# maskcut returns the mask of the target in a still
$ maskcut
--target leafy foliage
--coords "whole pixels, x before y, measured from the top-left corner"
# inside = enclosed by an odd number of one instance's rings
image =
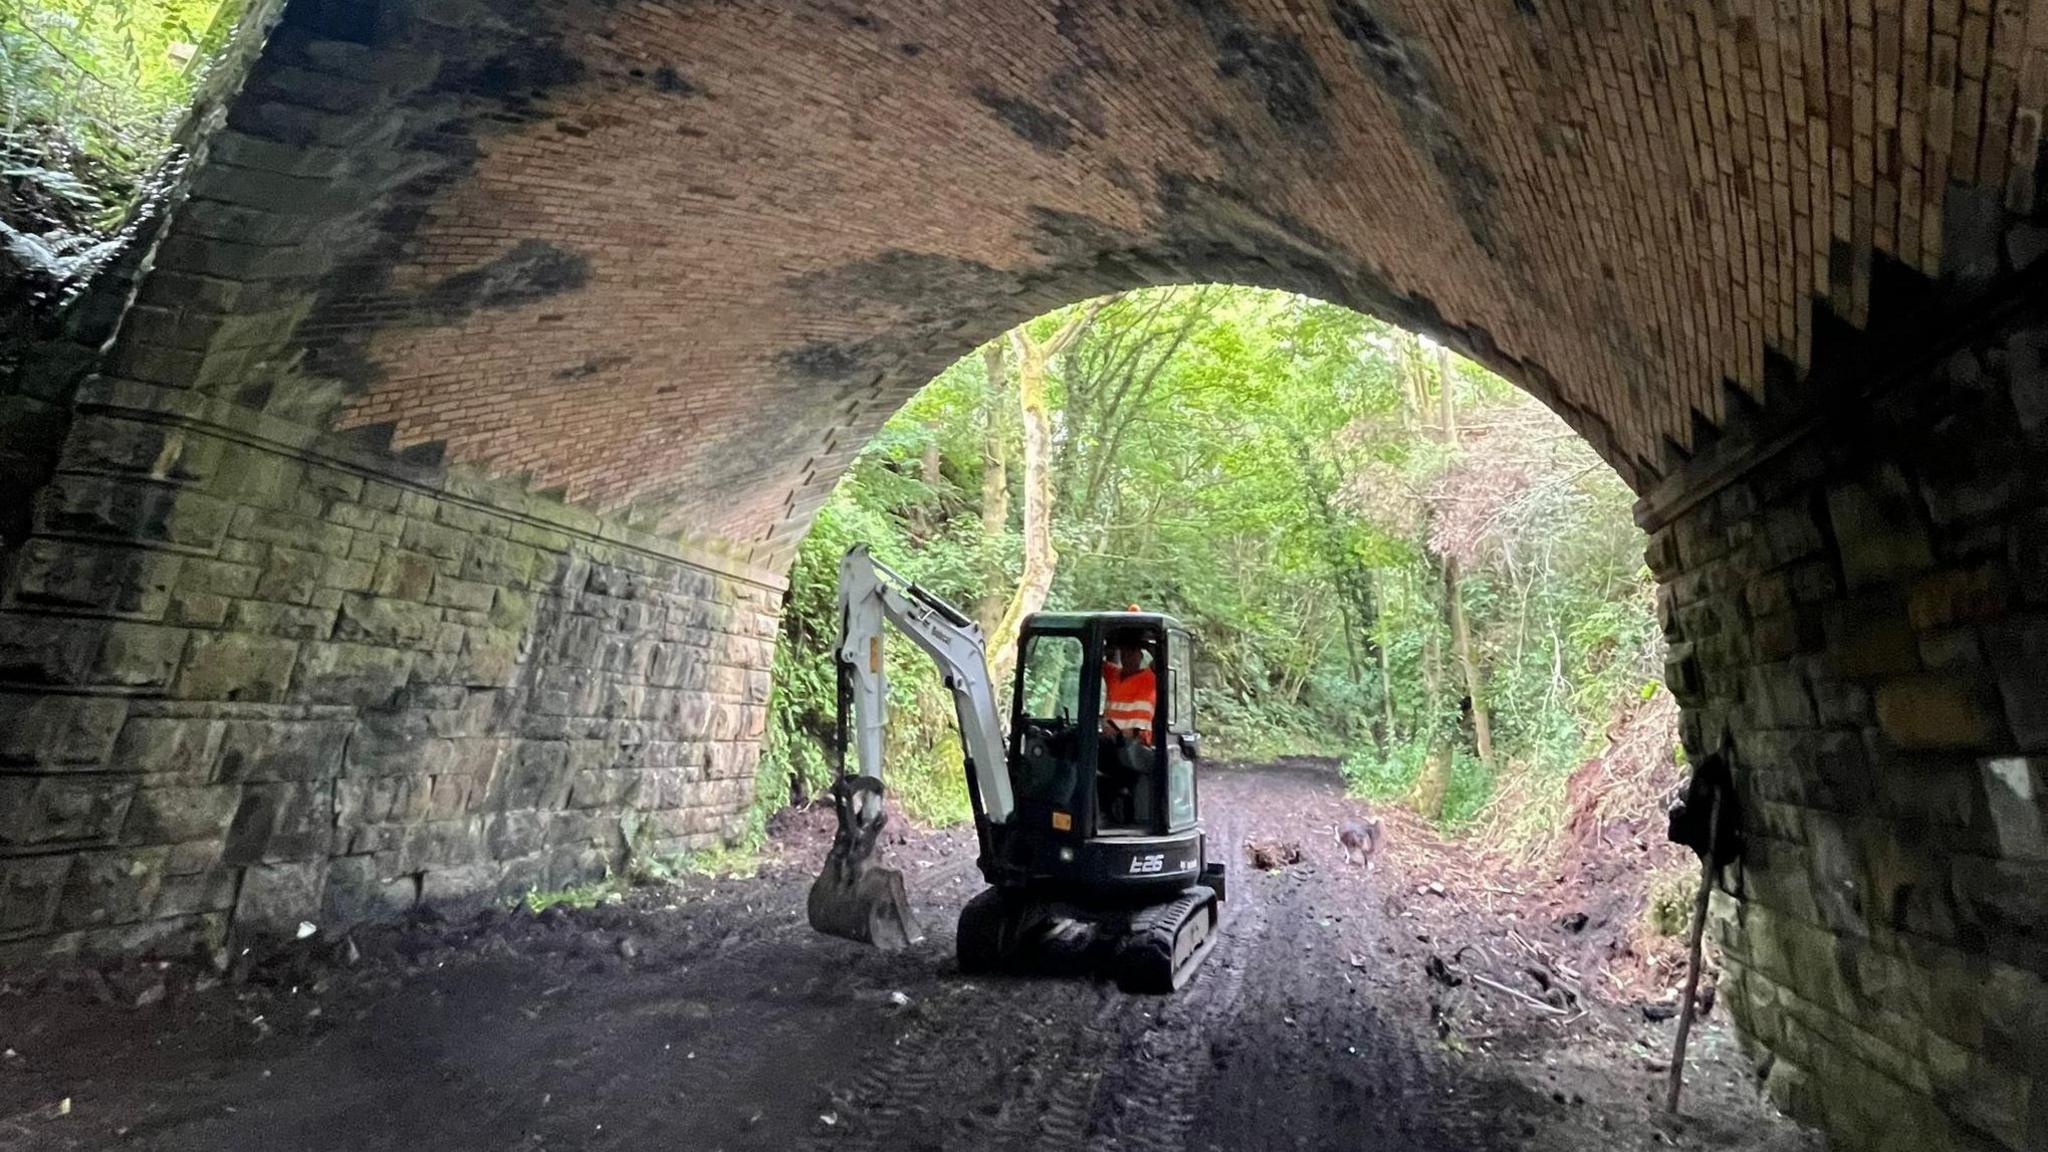
[[[0,176],[7,195],[6,223],[25,233],[47,237],[108,230],[127,208],[146,174],[162,158],[177,123],[191,106],[197,85],[230,36],[245,0],[23,0],[0,8]]]
[[[1215,286],[1142,290],[1099,307],[1085,333],[1051,363],[1057,570],[1047,607],[1086,610],[1139,605],[1179,616],[1197,634],[1197,711],[1212,754],[1248,757],[1310,753],[1341,756],[1358,789],[1389,800],[1412,795],[1433,746],[1449,749],[1441,819],[1468,826],[1488,812],[1502,774],[1536,781],[1561,801],[1563,780],[1619,700],[1638,689],[1654,656],[1647,583],[1626,489],[1559,420],[1505,382],[1461,361],[1442,374],[1462,414],[1454,443],[1434,439],[1419,414],[1432,403],[1417,383],[1415,338],[1350,310],[1281,293]],[[968,608],[1015,585],[1021,549],[1015,492],[985,528],[983,481],[997,455],[1016,456],[1015,395],[992,390],[982,355],[957,362],[903,409],[861,456],[819,517],[795,564],[778,660],[762,795],[773,801],[815,793],[835,771],[824,749],[833,722],[836,565],[846,546],[865,541],[887,563]],[[899,640],[891,643],[890,791],[921,819],[962,817],[968,810],[949,702],[925,660]],[[1465,568],[1460,594],[1492,699],[1496,756],[1491,768],[1475,756],[1449,660],[1440,563],[1453,553]],[[1078,313],[1073,309],[1033,322],[1039,338]]]

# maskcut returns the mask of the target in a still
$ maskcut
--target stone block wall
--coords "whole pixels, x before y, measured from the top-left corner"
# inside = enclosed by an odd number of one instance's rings
[[[1651,536],[1648,557],[1661,582],[1658,607],[1670,644],[1668,681],[1685,706],[1685,738],[1693,755],[1731,748],[1744,812],[1746,859],[1725,874],[1716,920],[1730,970],[1721,991],[1745,1034],[1766,1055],[1769,1088],[1785,1108],[1863,1149],[2048,1149],[2048,304],[2037,295],[2017,313],[1913,371],[1880,397],[1837,396],[1819,428],[1679,512]]]
[[[749,800],[768,687],[780,579],[702,551],[624,531],[559,503],[313,433],[222,400],[131,382],[96,380],[81,386],[55,474],[35,504],[32,536],[7,555],[0,604],[0,964],[74,952],[173,952],[217,944],[229,929],[341,924],[430,902],[472,902],[598,879],[632,851],[661,854],[706,846],[738,831]]]

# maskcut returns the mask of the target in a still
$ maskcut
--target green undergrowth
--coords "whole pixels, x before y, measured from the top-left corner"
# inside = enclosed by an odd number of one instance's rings
[[[761,850],[765,837],[745,836],[733,843],[686,853],[631,858],[624,869],[610,870],[603,879],[585,884],[550,890],[532,889],[513,904],[537,913],[551,907],[582,909],[621,902],[631,888],[683,885],[690,879],[750,878],[758,873],[762,863]]]
[[[747,878],[759,873],[761,865],[761,842],[743,838],[738,841],[688,853],[650,859],[642,866],[634,877],[636,882],[649,883],[675,882],[692,877],[713,878]]]
[[[1397,746],[1384,756],[1372,749],[1359,750],[1343,760],[1340,769],[1351,793],[1379,803],[1414,805],[1423,784],[1428,752],[1421,745],[1410,743]],[[1456,831],[1466,829],[1481,817],[1494,797],[1496,778],[1475,755],[1461,748],[1452,755],[1451,768],[1436,821],[1445,830]]]
[[[1689,859],[1679,864],[1656,871],[1651,877],[1644,913],[1645,927],[1656,936],[1677,937],[1686,935],[1689,931],[1699,880],[1699,870]]]
[[[62,244],[75,230],[111,230],[170,146],[173,133],[229,42],[246,5],[244,0],[23,0],[0,5],[0,181],[2,222]]]
[[[607,876],[605,880],[582,885],[550,890],[533,889],[513,903],[515,907],[523,907],[534,914],[555,907],[574,909],[585,909],[622,901],[626,886]]]

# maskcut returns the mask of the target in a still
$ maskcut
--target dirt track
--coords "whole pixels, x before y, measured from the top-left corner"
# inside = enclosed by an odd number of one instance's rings
[[[622,907],[358,933],[359,961],[304,947],[241,966],[217,987],[193,988],[189,973],[140,970],[4,989],[0,1008],[0,1149],[531,1149],[553,1148],[792,1149],[1552,1149],[1688,1147],[1789,1150],[1819,1145],[1760,1104],[1718,1014],[1697,1035],[1684,1122],[1662,1127],[1651,1120],[1672,1025],[1647,1023],[1632,1005],[1585,1004],[1548,1012],[1465,981],[1451,988],[1424,973],[1427,958],[1497,953],[1506,929],[1429,892],[1402,825],[1367,879],[1345,864],[1329,830],[1352,807],[1327,769],[1299,765],[1212,771],[1203,783],[1214,843],[1234,872],[1225,936],[1194,983],[1173,999],[1128,998],[1103,983],[964,979],[953,970],[951,917],[979,885],[968,832],[920,833],[893,849],[929,932],[924,944],[892,957],[812,934],[802,924],[804,873],[823,849],[815,823],[795,829],[762,877],[639,892]],[[1247,838],[1300,842],[1302,864],[1259,873],[1244,858]],[[1566,931],[1508,911],[1517,933]]]

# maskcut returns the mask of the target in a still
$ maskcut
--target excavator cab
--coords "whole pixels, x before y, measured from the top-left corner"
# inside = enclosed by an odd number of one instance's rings
[[[984,847],[998,871],[1010,866],[1042,882],[1060,878],[1091,880],[1086,870],[1077,868],[1090,841],[1144,843],[1164,838],[1178,842],[1198,832],[1195,763],[1200,750],[1192,709],[1191,640],[1185,627],[1164,614],[1123,613],[1044,613],[1028,618],[1020,639],[1010,727],[1009,759],[1018,818],[996,825],[982,821],[992,835]],[[1142,881],[1166,881],[1169,869],[1138,872]],[[1074,849],[1063,858],[1058,848]]]
[[[872,860],[883,815],[881,769],[886,691],[880,629],[891,622],[937,662],[956,706],[980,852],[977,862],[990,887],[963,908],[956,937],[962,971],[1108,971],[1128,991],[1169,992],[1183,985],[1213,945],[1225,889],[1223,865],[1207,862],[1195,770],[1201,749],[1193,708],[1191,635],[1173,617],[1144,612],[1038,613],[1023,622],[1007,720],[1000,715],[978,627],[956,608],[878,563],[857,545],[841,564],[840,741],[843,777],[832,787],[839,827],[823,871],[810,891],[809,920],[820,931],[890,948],[919,939],[900,874]],[[849,745],[858,751],[858,772],[846,760]]]

